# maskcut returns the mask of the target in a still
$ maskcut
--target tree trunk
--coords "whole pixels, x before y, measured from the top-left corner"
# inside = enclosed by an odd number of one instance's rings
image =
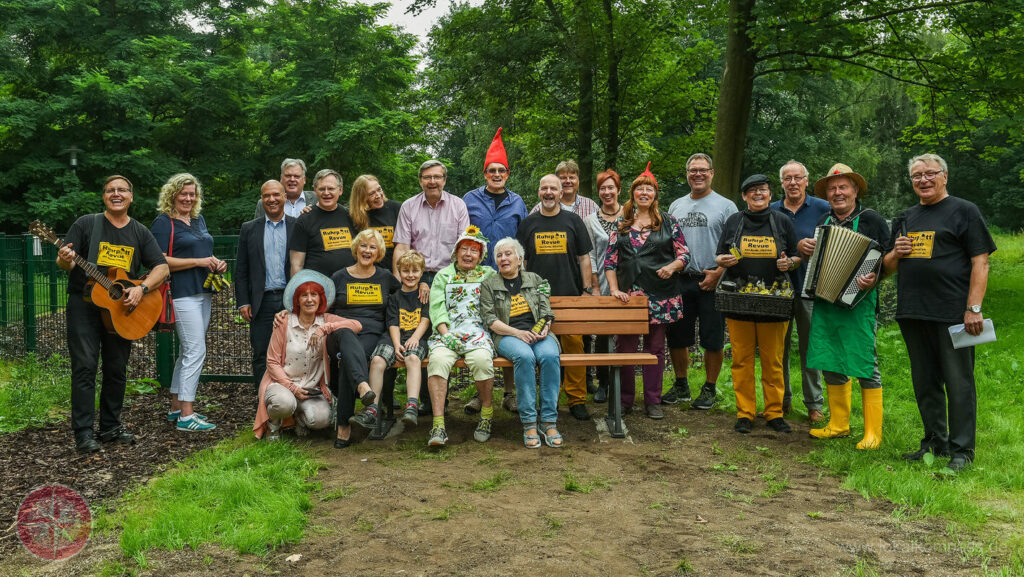
[[[605,145],[605,168],[615,168],[617,164],[617,159],[620,142],[619,129],[620,107],[619,67],[620,57],[615,43],[614,28],[614,12],[612,0],[603,0],[604,11],[607,19],[607,38],[608,78],[607,82],[608,96],[608,126],[607,139]]]
[[[725,70],[721,84],[718,102],[713,160],[715,172],[714,189],[728,198],[738,200],[745,143],[748,128],[753,86],[755,60],[752,43],[748,29],[755,0],[730,0],[730,24],[727,39]]]
[[[594,176],[593,159],[594,92],[594,72],[595,62],[593,38],[588,10],[589,3],[584,1],[579,3],[580,13],[576,23],[579,42],[579,106],[576,129],[578,157],[578,163],[580,168],[578,193],[593,199],[593,180]]]

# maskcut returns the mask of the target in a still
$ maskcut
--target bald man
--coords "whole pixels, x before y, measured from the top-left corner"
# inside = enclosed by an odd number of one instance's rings
[[[285,215],[285,188],[278,180],[269,180],[261,186],[261,203],[264,215],[243,224],[240,230],[234,283],[235,295],[239,313],[250,325],[250,341],[252,348],[252,367],[255,391],[261,381],[266,369],[266,355],[271,335],[274,315],[284,309],[282,297],[289,276],[287,247],[296,219]]]

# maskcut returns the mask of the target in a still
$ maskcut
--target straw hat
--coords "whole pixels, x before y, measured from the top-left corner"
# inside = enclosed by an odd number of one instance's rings
[[[814,189],[816,196],[822,198],[826,198],[826,191],[828,180],[833,177],[842,176],[848,177],[858,186],[858,198],[861,198],[867,191],[867,183],[863,176],[855,172],[848,166],[841,163],[837,163],[830,168],[826,175],[815,182]]]

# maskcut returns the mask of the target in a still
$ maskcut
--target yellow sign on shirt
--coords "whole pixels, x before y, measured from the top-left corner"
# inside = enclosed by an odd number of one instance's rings
[[[116,245],[105,242],[100,242],[97,259],[97,264],[101,266],[116,267],[128,271],[131,265],[135,248],[130,246]]]
[[[394,227],[390,226],[381,226],[379,227],[372,227],[376,230],[382,235],[386,248],[390,249],[394,247],[393,239],[394,235]]]
[[[917,258],[930,259],[932,256],[935,233],[934,231],[919,231],[917,232],[908,232],[907,235],[912,241],[912,248],[911,252],[907,258]]]
[[[564,232],[537,232],[535,235],[535,250],[536,254],[567,254],[567,234]]]
[[[351,283],[347,285],[347,305],[364,305],[383,304],[381,285],[369,283]]]
[[[775,239],[769,236],[742,236],[740,244],[740,249],[742,256],[750,258],[777,258],[778,254]]]
[[[522,294],[515,294],[511,300],[511,306],[510,317],[518,316],[530,312],[526,301]]]
[[[412,311],[408,311],[404,309],[399,309],[399,328],[403,331],[417,329],[421,321],[421,311],[418,309]]]
[[[351,234],[348,227],[333,228],[320,229],[325,252],[340,249],[349,249],[351,245]]]

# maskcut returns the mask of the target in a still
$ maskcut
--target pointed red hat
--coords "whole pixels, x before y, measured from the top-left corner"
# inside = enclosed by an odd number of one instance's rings
[[[499,127],[489,147],[485,156],[484,167],[484,171],[492,163],[501,163],[507,170],[509,167],[506,151],[501,138],[502,127]]]
[[[646,166],[645,171],[638,176],[637,179],[644,177],[649,177],[654,183],[656,190],[659,188],[657,180],[653,174],[650,170],[651,161],[649,161]]]

